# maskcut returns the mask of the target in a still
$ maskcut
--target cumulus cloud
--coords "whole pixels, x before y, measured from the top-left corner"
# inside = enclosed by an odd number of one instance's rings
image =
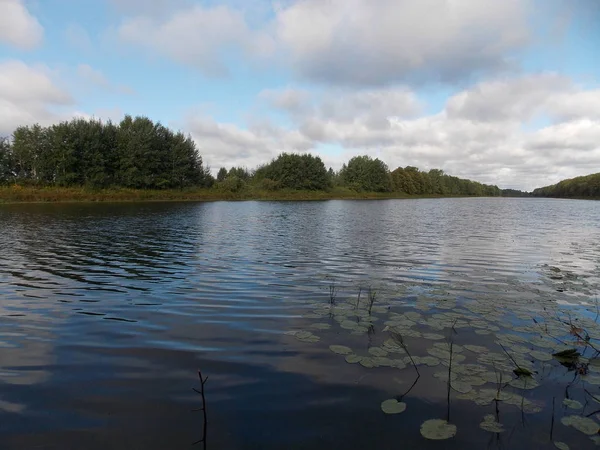
[[[404,0],[302,0],[281,9],[277,15],[277,34],[288,52],[293,68],[304,78],[332,83],[367,84],[381,84],[405,81],[421,82],[427,80],[450,82],[468,78],[473,74],[502,70],[512,66],[511,55],[527,43],[529,35],[527,20],[528,0],[465,0],[461,1],[431,0],[408,1]]]
[[[145,48],[154,53],[169,57],[181,63],[194,66],[208,76],[223,76],[228,72],[224,57],[225,51],[235,51],[240,57],[244,54],[257,55],[268,53],[273,43],[267,35],[250,30],[242,13],[226,6],[204,7],[197,5],[189,9],[178,10],[164,18],[143,15],[125,19],[117,31],[117,35],[122,41]]]
[[[286,151],[304,152],[309,150],[314,145],[309,139],[296,130],[286,130],[280,127],[274,126],[267,122],[256,124],[249,129],[243,129],[231,124],[218,123],[206,116],[188,116],[185,121],[185,128],[193,137],[204,160],[214,168],[237,166],[252,168],[267,162],[281,152]]]
[[[218,124],[207,119],[188,121],[187,126],[214,167],[237,165],[253,166],[267,161],[281,151],[309,151],[320,154],[326,163],[337,169],[352,156],[364,154],[380,157],[393,169],[399,166],[413,165],[423,169],[440,168],[451,174],[509,188],[531,189],[569,177],[588,173],[600,165],[600,117],[592,114],[585,116],[587,106],[578,112],[573,105],[589,96],[592,101],[599,93],[593,89],[585,90],[568,79],[554,74],[540,74],[481,82],[452,96],[438,113],[418,116],[420,106],[416,94],[406,89],[396,88],[368,89],[364,91],[344,90],[322,93],[290,88],[264,91],[258,98],[289,119],[290,126],[265,125],[244,129],[231,125]],[[524,129],[521,122],[538,117],[550,118],[554,121],[539,130]],[[340,149],[336,154],[320,151],[322,143]]]
[[[0,63],[0,134],[5,135],[10,134],[18,125],[31,124],[37,122],[45,124],[49,124],[62,119],[62,114],[58,112],[60,108],[73,105],[74,100],[68,92],[61,88],[53,78],[51,70],[45,66],[31,66],[19,61],[8,60]]]
[[[22,0],[0,0],[0,43],[4,43],[25,50],[31,49],[39,45],[43,38],[43,28],[35,17],[31,15]]]
[[[404,82],[419,84],[430,82],[461,82],[477,75],[497,72],[515,68],[515,56],[529,41],[528,13],[531,0],[464,0],[460,1],[432,0],[298,0],[278,3],[272,10],[270,19],[260,13],[261,21],[252,20],[251,9],[240,5],[206,7],[181,1],[179,8],[170,7],[170,13],[158,15],[144,7],[123,22],[116,33],[122,41],[152,50],[185,64],[193,65],[209,75],[220,75],[227,72],[223,52],[228,49],[251,58],[271,56],[301,78],[331,85],[383,85]],[[136,3],[130,0],[124,4]]]

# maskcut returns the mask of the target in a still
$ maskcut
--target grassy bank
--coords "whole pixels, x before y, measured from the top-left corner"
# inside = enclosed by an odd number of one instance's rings
[[[134,202],[157,201],[208,201],[231,200],[319,200],[342,199],[390,199],[413,198],[435,198],[441,196],[429,195],[410,196],[400,193],[357,192],[344,188],[335,188],[329,191],[306,191],[288,190],[270,191],[254,189],[249,189],[236,193],[220,191],[215,189],[154,190],[116,189],[93,190],[82,188],[39,187],[5,186],[0,188],[0,202],[5,204],[14,203],[84,202]]]

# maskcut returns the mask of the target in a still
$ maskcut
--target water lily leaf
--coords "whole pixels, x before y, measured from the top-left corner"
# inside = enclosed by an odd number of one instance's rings
[[[327,323],[315,323],[310,326],[310,327],[314,329],[321,330],[330,329],[331,327],[331,325]]]
[[[378,347],[372,347],[367,351],[372,355],[378,357],[384,357],[388,355],[388,352],[382,348]]]
[[[354,354],[350,354],[345,357],[345,361],[351,364],[358,363],[365,357],[358,355]]]
[[[561,422],[567,426],[571,426],[581,432],[588,435],[593,435],[597,434],[600,429],[597,423],[593,420],[587,417],[584,417],[572,415],[561,418]]]
[[[363,367],[368,368],[373,368],[378,366],[377,362],[373,359],[375,358],[367,357],[363,357],[359,362]]]
[[[483,421],[479,424],[481,429],[494,433],[499,433],[504,432],[504,428],[502,424],[496,421],[496,418],[491,414],[485,416]]]
[[[533,350],[535,351],[530,351],[529,354],[539,361],[548,361],[552,360],[552,355],[539,351],[537,351]]]
[[[562,403],[566,406],[571,409],[580,409],[584,406],[578,401],[574,400],[565,398]]]
[[[531,377],[533,374],[530,370],[523,367],[518,367],[512,371],[519,377]]]
[[[488,351],[488,348],[483,346],[473,345],[464,345],[464,348],[472,352],[479,353],[484,353]]]
[[[465,394],[473,390],[472,386],[466,382],[462,381],[455,381],[451,382],[451,387],[456,391],[460,393]]]
[[[555,441],[554,444],[559,450],[570,450],[569,446],[566,443],[558,441]]]
[[[337,354],[344,355],[348,355],[352,353],[352,349],[346,346],[340,345],[330,345],[329,348],[332,352]]]
[[[422,336],[423,338],[431,340],[441,340],[445,338],[444,336],[439,334],[433,333],[423,333]]]
[[[457,429],[455,425],[451,424],[444,420],[440,419],[433,419],[425,421],[420,428],[421,435],[427,439],[436,440],[440,440],[452,438],[456,435]]]
[[[381,407],[382,411],[387,414],[397,414],[401,413],[405,411],[407,406],[406,403],[399,402],[395,399],[390,399],[382,402]]]
[[[508,384],[516,388],[521,389],[533,389],[539,386],[539,384],[534,378],[527,376],[523,376],[525,377],[521,377],[511,380]]]

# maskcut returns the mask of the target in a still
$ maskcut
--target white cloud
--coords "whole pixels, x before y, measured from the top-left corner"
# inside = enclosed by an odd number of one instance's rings
[[[221,167],[241,166],[251,168],[267,162],[281,152],[286,151],[304,152],[312,148],[312,142],[296,130],[289,131],[266,123],[254,125],[251,129],[242,129],[232,124],[224,124],[216,122],[210,118],[203,116],[191,116],[186,118],[185,128],[193,137],[205,162],[217,169]]]
[[[122,41],[148,49],[150,54],[157,53],[171,58],[181,63],[194,66],[206,74],[212,76],[221,76],[227,73],[227,66],[224,60],[224,54],[228,51],[241,50],[245,53],[253,55],[268,53],[273,43],[267,36],[250,30],[242,13],[224,6],[218,6],[207,8],[198,5],[189,9],[176,11],[164,19],[143,15],[126,19],[118,28],[117,35]],[[238,57],[242,55],[238,52]]]
[[[288,67],[298,76],[311,81],[348,85],[379,85],[399,82],[424,83],[433,81],[460,82],[481,74],[515,68],[514,55],[529,43],[528,13],[531,0],[358,0],[298,0],[280,3],[273,7],[271,19],[264,12],[264,2],[259,2],[260,19],[253,18],[251,9],[242,5],[205,7],[185,1],[169,6],[167,13],[156,14],[155,7],[139,7],[138,12],[124,20],[116,32],[120,40],[168,57],[181,63],[195,66],[208,75],[221,75],[227,72],[227,60],[233,51],[236,59],[246,55],[253,59],[268,56],[277,57],[272,62]],[[137,2],[130,0],[124,3],[131,6]]]
[[[25,50],[31,49],[37,46],[42,42],[44,30],[36,18],[30,14],[22,0],[0,0],[0,43],[4,43]]]
[[[44,124],[49,124],[62,119],[63,115],[59,112],[60,108],[70,106],[75,102],[70,94],[60,87],[53,77],[52,71],[47,66],[30,66],[20,61],[8,60],[0,63],[0,135],[6,135],[12,133],[17,126],[38,122]]]
[[[599,94],[595,89],[585,90],[564,77],[544,73],[479,83],[451,97],[443,110],[435,114],[416,116],[420,106],[415,93],[403,88],[389,88],[358,90],[337,90],[317,93],[291,88],[263,91],[258,98],[285,115],[292,124],[287,128],[267,123],[247,129],[216,123],[205,118],[198,120],[189,118],[186,126],[200,145],[201,152],[214,167],[237,165],[253,166],[266,162],[281,151],[292,150],[319,153],[320,143],[342,149],[337,155],[320,152],[323,160],[337,168],[351,157],[360,154],[368,154],[382,158],[392,170],[399,166],[413,165],[422,169],[441,168],[451,174],[505,187],[529,190],[564,178],[588,173],[600,165],[600,118],[597,113],[584,116]],[[521,122],[538,117],[549,117],[555,122],[537,131],[524,129]],[[579,111],[574,107],[580,101],[584,107]]]
[[[277,35],[282,42],[296,72],[308,79],[337,84],[384,84],[407,80],[417,83],[431,80],[449,82],[470,78],[475,73],[506,69],[512,65],[510,56],[527,43],[529,34],[527,24],[528,0],[466,0],[458,1],[436,0],[302,0],[281,9],[277,15]]]

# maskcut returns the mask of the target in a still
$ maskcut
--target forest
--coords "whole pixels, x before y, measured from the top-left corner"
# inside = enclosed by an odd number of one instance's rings
[[[600,198],[600,173],[577,177],[574,178],[563,180],[556,184],[535,189],[532,193],[533,196],[540,197],[574,198]]]
[[[395,193],[410,195],[471,196],[502,196],[502,191],[497,187],[448,175],[438,168],[423,172],[414,166],[399,167],[391,171],[383,161],[366,156],[352,157],[338,172],[326,167],[320,157],[309,154],[282,153],[271,161],[251,170],[241,167],[221,168],[215,178],[204,162],[192,138],[180,132],[175,132],[145,117],[126,116],[119,124],[92,119],[75,119],[46,127],[35,125],[18,127],[10,137],[0,138],[0,184],[52,188],[82,187],[88,189],[105,189],[122,188],[144,190],[160,190],[194,188],[202,188],[217,192],[238,193],[253,190],[273,192],[285,190],[312,191],[328,191],[339,188],[354,192]]]

